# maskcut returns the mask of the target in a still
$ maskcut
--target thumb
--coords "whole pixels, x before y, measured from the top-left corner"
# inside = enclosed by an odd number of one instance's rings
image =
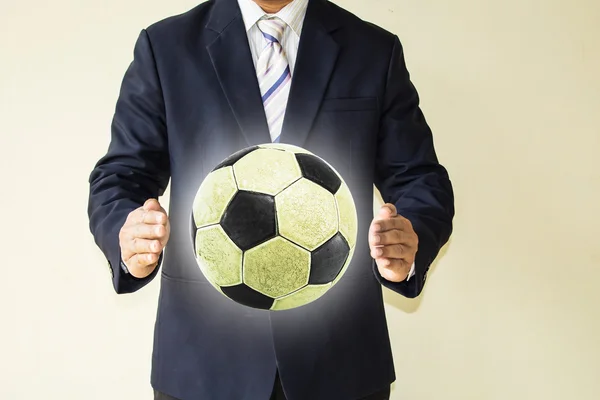
[[[389,203],[386,203],[381,207],[379,211],[378,216],[383,219],[391,218],[397,216],[397,212],[396,208],[393,204]]]
[[[162,209],[161,205],[160,204],[157,199],[147,199],[143,206],[143,209],[147,211],[161,211]]]

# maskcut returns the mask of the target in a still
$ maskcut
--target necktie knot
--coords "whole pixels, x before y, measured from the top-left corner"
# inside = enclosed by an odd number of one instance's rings
[[[282,39],[285,28],[285,22],[280,19],[276,17],[274,18],[266,19],[262,19],[257,22],[257,26],[262,33],[265,38],[270,42],[276,42],[280,44]]]

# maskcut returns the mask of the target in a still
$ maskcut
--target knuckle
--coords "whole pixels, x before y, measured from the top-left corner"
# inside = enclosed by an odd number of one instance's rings
[[[387,245],[390,239],[389,236],[390,235],[386,232],[384,232],[379,234],[379,241],[381,242],[377,244],[383,245]]]
[[[136,269],[137,268],[137,264],[135,255],[131,257],[126,261],[124,261],[125,264],[127,268],[131,271]]]
[[[147,254],[143,259],[144,267],[146,268],[152,265],[156,262],[156,256],[153,254]]]
[[[135,219],[142,211],[142,209],[141,208],[137,208],[129,213],[127,219],[128,220],[130,221]]]
[[[402,254],[404,251],[404,246],[400,244],[397,244],[394,249],[398,254]]]
[[[136,258],[137,258],[138,265],[140,269],[141,269],[147,266],[148,264],[148,260],[147,256],[138,255]]]
[[[392,245],[397,243],[398,241],[399,236],[398,235],[398,231],[391,231],[386,235],[387,237],[386,244],[390,244]]]
[[[137,256],[135,258],[135,269],[139,272],[145,265],[144,261],[141,257]]]
[[[145,266],[144,261],[138,258],[137,258],[134,269],[138,274],[141,273],[141,272]]]
[[[132,248],[134,253],[139,253],[139,251],[141,247],[141,242],[140,238],[136,237],[135,236],[132,240]]]

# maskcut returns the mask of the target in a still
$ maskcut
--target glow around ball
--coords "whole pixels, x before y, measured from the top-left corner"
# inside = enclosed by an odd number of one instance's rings
[[[349,265],[354,252],[357,234],[357,218],[355,205],[350,190],[338,172],[323,159],[299,147],[283,144],[270,143],[244,149],[231,155],[212,170],[200,185],[193,203],[192,218],[192,237],[197,263],[207,280],[223,295],[243,305],[259,309],[284,310],[308,304],[322,296],[341,279]]]

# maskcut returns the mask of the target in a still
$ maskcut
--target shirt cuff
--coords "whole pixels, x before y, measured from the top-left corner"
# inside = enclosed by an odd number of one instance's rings
[[[125,274],[129,274],[129,271],[126,265],[122,259],[120,261],[120,266],[122,270]]]
[[[411,267],[410,271],[406,280],[407,281],[409,281],[411,277],[413,277],[415,274],[415,263],[414,261]]]

